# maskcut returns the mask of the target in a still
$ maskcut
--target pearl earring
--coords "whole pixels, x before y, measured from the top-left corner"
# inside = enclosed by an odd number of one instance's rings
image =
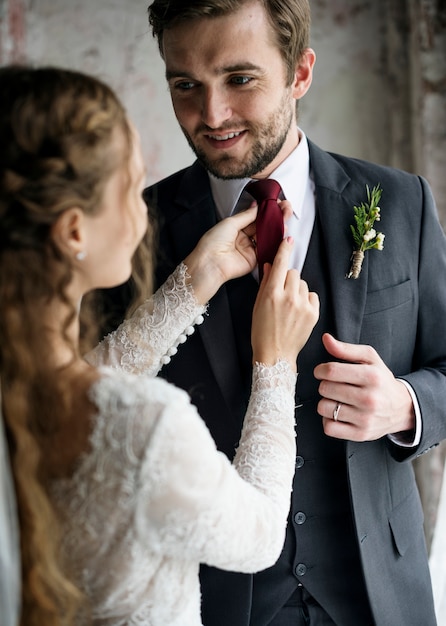
[[[84,261],[87,255],[85,251],[80,251],[76,253],[75,258],[79,261]]]

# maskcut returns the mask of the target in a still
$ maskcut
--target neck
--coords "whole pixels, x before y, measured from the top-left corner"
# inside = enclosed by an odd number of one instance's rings
[[[296,123],[294,121],[290,128],[285,141],[279,152],[276,156],[265,169],[253,176],[254,179],[261,179],[268,178],[288,157],[297,147],[300,142],[300,134]]]

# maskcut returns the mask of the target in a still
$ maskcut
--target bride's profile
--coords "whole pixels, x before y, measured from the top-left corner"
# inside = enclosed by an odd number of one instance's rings
[[[187,393],[155,376],[164,362],[172,357],[197,324],[206,323],[207,303],[224,282],[252,271],[256,264],[254,245],[256,206],[216,224],[155,293],[143,299],[119,328],[94,348],[95,308],[87,318],[86,294],[126,282],[132,274],[135,287],[150,283],[141,271],[151,274],[151,230],[142,193],[146,178],[139,138],[118,98],[106,84],[82,73],[54,68],[1,67],[0,71],[0,369],[2,417],[8,450],[1,448],[1,505],[11,507],[1,515],[9,520],[6,536],[0,534],[1,557],[18,573],[16,535],[20,535],[20,580],[1,581],[0,592],[10,594],[6,606],[7,626],[14,624],[20,596],[20,626],[57,626],[70,624],[196,626],[200,624],[199,562],[236,571],[256,571],[272,565],[282,549],[295,461],[294,399],[297,375],[296,359],[318,319],[318,298],[287,264],[294,242],[285,237],[272,265],[266,265],[253,316],[252,347],[253,352],[252,389],[238,450],[232,463],[219,451]],[[90,352],[84,357],[87,329]]]

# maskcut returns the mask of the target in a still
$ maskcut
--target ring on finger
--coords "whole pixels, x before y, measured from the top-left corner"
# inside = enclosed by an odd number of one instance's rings
[[[334,408],[333,415],[333,419],[335,422],[338,421],[338,418],[342,403],[336,403],[335,410]]]

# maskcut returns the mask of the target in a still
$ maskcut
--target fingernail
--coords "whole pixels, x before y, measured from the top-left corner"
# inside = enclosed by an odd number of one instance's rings
[[[292,236],[287,236],[286,239],[288,243],[289,244],[293,244],[294,242],[294,240]]]

